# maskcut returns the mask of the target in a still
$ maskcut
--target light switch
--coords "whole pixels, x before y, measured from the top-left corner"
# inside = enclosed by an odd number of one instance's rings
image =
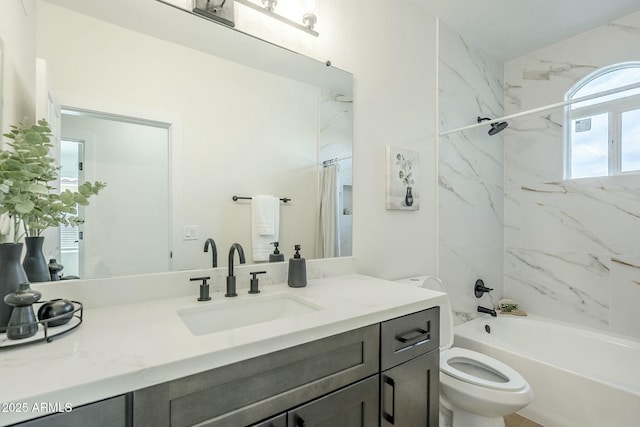
[[[190,225],[188,226],[184,226],[183,239],[184,240],[197,240],[198,238],[198,226],[196,225]]]

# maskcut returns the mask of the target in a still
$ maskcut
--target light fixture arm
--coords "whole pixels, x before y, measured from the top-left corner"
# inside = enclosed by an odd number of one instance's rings
[[[249,0],[234,0],[235,3],[241,4],[291,26],[314,36],[318,38],[319,34],[314,28],[317,22],[317,18],[315,14],[305,14],[302,20],[303,24],[291,20],[273,11],[274,6],[277,4],[277,0],[262,0],[263,7]],[[270,4],[273,8],[269,9]]]

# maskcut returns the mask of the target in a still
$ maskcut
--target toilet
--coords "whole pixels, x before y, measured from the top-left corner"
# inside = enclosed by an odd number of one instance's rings
[[[449,425],[453,427],[505,427],[504,416],[518,411],[533,401],[533,392],[527,381],[517,372],[505,364],[487,355],[468,349],[453,347],[454,330],[453,313],[448,296],[447,302],[441,306],[440,317],[440,422],[441,427]],[[437,291],[446,292],[440,280],[433,276],[420,276],[398,280],[399,283],[418,286]]]

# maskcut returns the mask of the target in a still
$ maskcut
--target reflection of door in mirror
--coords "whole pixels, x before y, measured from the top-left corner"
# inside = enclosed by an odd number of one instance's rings
[[[62,139],[60,146],[60,192],[67,190],[74,192],[78,191],[78,186],[85,181],[83,172],[84,166],[84,141],[78,140]],[[81,261],[79,247],[82,236],[79,226],[60,226],[60,262],[64,267],[63,276],[75,276],[84,277],[85,273],[80,270]],[[81,216],[83,212],[78,211]]]
[[[78,230],[67,230],[61,234],[62,263],[65,275],[78,275],[82,278],[95,278],[149,273],[170,270],[169,177],[169,125],[130,118],[71,110],[64,110],[62,117],[62,138],[66,141],[63,145],[62,176],[66,179],[61,184],[62,191],[68,185],[78,185],[82,180],[107,182],[107,186],[99,195],[90,199],[90,205],[80,209],[79,214],[85,220]],[[78,240],[78,244],[74,246],[74,240]]]

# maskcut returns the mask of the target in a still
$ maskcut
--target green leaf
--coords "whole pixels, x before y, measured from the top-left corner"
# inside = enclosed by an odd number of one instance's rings
[[[25,140],[30,144],[35,145],[40,144],[44,141],[43,140],[41,135],[34,131],[28,131],[25,135]]]
[[[35,205],[31,200],[27,200],[16,204],[15,207],[16,212],[20,214],[25,214],[30,213],[33,209]]]
[[[49,188],[45,185],[38,183],[32,183],[28,185],[27,190],[28,191],[32,193],[41,194],[48,194],[49,192]]]

